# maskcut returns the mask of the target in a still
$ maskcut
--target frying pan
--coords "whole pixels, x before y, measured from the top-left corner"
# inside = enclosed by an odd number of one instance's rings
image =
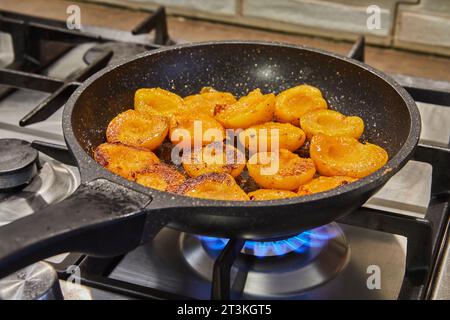
[[[85,81],[69,99],[63,112],[63,129],[66,142],[80,169],[82,183],[74,194],[61,202],[0,228],[0,277],[41,259],[63,252],[81,252],[97,256],[109,256],[122,254],[151,239],[164,225],[186,232],[229,238],[236,237],[256,240],[287,236],[331,222],[357,209],[399,170],[411,155],[418,141],[420,132],[420,115],[413,100],[406,91],[386,75],[364,64],[342,56],[304,47],[275,43],[232,41],[179,45],[145,53],[122,63],[106,68]],[[363,118],[366,126],[363,138],[386,149],[390,159],[384,167],[369,176],[337,189],[302,197],[279,200],[246,202],[206,200],[186,197],[143,187],[114,174],[97,164],[92,157],[92,150],[105,140],[105,130],[110,120],[119,113],[132,107],[135,89],[146,87],[162,87],[184,96],[198,92],[202,87],[207,86],[241,95],[255,88],[261,88],[263,92],[277,92],[302,83],[306,83],[320,88],[331,108],[349,115],[357,115]]]

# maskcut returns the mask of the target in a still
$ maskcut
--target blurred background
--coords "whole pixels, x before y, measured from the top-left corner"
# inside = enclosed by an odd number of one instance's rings
[[[135,0],[92,0],[92,2],[114,4],[132,8],[151,9],[159,5],[163,5],[167,7],[169,13],[210,20],[228,22],[250,26],[338,39],[350,39],[356,34],[365,34],[370,43],[378,44],[426,52],[438,53],[450,55],[450,1],[446,0],[275,0]]]
[[[81,28],[88,25],[129,31],[160,6],[164,6],[168,16],[167,23],[170,38],[176,43],[226,39],[251,39],[279,41],[316,47],[342,54],[346,54],[357,36],[364,35],[368,45],[366,49],[366,62],[379,69],[387,72],[406,74],[438,80],[450,81],[450,0],[251,0],[81,0],[77,1],[49,0],[1,0],[0,10],[14,11],[40,17],[61,20],[69,20],[74,13],[79,14],[78,20]]]

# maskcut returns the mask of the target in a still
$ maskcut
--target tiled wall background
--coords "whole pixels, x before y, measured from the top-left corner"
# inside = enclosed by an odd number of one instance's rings
[[[304,34],[324,36],[339,39],[353,39],[358,34],[366,34],[368,42],[389,46],[411,49],[417,51],[437,53],[450,56],[450,0],[89,0],[93,2],[98,2],[116,4],[143,9],[153,9],[159,5],[165,5],[169,13],[181,15],[235,23]],[[380,29],[367,29],[367,19],[371,16],[367,12],[367,8],[372,5],[377,5],[379,9]]]

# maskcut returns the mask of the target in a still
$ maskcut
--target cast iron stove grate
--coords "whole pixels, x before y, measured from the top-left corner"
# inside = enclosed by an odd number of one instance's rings
[[[14,58],[12,62],[5,67],[0,69],[0,99],[6,97],[16,88],[37,90],[52,94],[21,120],[19,125],[24,126],[45,120],[60,108],[81,82],[94,73],[105,67],[115,53],[111,51],[100,52],[86,69],[68,79],[62,80],[38,74],[56,61],[75,46],[85,43],[120,43],[142,47],[144,51],[154,49],[172,43],[168,35],[166,15],[164,7],[160,7],[141,22],[129,32],[88,26],[83,26],[83,30],[69,30],[66,26],[65,22],[31,16],[0,10],[0,32],[8,33],[11,37]],[[153,42],[148,34],[151,30],[155,33]]]

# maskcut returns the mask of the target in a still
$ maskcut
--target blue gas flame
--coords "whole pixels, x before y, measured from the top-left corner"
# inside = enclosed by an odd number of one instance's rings
[[[244,245],[244,250],[252,252],[256,257],[277,256],[281,256],[291,252],[303,253],[304,252],[311,248],[321,248],[331,239],[337,236],[337,232],[335,228],[326,225],[314,229],[303,232],[295,236],[285,239],[273,241],[246,241]],[[228,242],[229,239],[204,236],[199,236],[199,237],[203,244],[208,250],[215,251],[219,251],[223,249]]]

